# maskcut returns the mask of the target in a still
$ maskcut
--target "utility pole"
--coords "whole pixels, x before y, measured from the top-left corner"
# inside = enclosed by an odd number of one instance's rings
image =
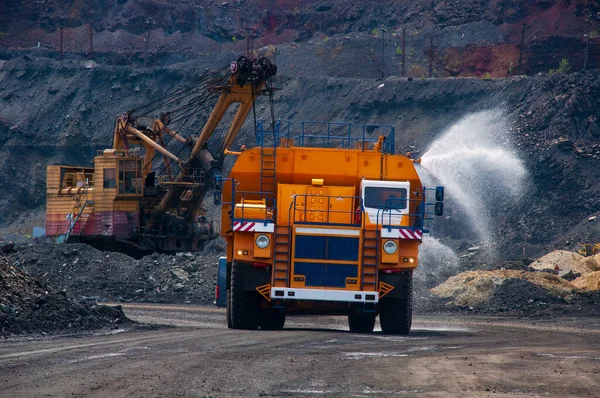
[[[520,44],[519,49],[519,56],[517,70],[517,74],[520,75],[521,73],[522,56],[523,54],[525,39],[526,26],[525,22],[522,26],[522,32]]]
[[[381,79],[384,79],[385,75],[385,64],[384,60],[385,42],[385,37],[386,29],[382,26],[381,31],[382,29],[382,44],[381,63]]]
[[[591,23],[589,20],[585,21],[589,24],[590,28],[586,29],[588,30],[586,42],[585,56],[584,59],[583,70],[587,70],[588,57],[589,51],[589,46],[591,30]]]
[[[151,18],[148,20],[146,20],[146,25],[147,29],[145,41],[145,48],[144,65],[145,69],[147,66],[149,57],[150,41],[150,34]]]
[[[60,42],[59,53],[59,61],[62,61],[63,57],[63,34],[64,28],[62,25],[59,29]]]
[[[92,23],[90,23],[89,28],[89,59],[92,60],[93,58],[93,27]]]
[[[405,46],[406,34],[406,28],[403,28],[402,33],[402,40],[401,45],[402,57],[401,72],[401,76],[404,77],[405,75],[405,58],[406,50]]]
[[[431,78],[433,74],[433,60],[434,56],[433,39],[433,34],[430,38],[429,55],[429,77]]]
[[[39,16],[38,23],[40,31],[42,30],[42,20],[43,8],[45,1],[46,0],[39,0],[35,2],[38,4],[39,4]],[[39,40],[38,43],[38,48],[39,48],[41,44]]]
[[[251,55],[252,54],[250,53],[254,51],[254,39],[255,31],[254,27],[248,29],[247,44],[247,53],[246,57],[249,59]]]

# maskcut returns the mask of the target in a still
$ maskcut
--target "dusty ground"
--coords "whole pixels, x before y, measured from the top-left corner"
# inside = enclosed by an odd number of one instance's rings
[[[149,330],[70,337],[4,341],[0,347],[0,370],[1,396],[12,397],[70,396],[83,397],[140,397],[157,396],[176,397],[321,396],[364,396],[487,397],[524,396],[535,397],[596,396],[599,387],[600,335],[597,319],[564,319],[557,321],[500,320],[490,318],[437,316],[417,317],[410,337],[350,334],[344,318],[293,318],[284,331],[274,332],[229,330],[224,327],[224,311],[210,307],[190,307],[125,305],[126,314],[135,320],[176,326]]]

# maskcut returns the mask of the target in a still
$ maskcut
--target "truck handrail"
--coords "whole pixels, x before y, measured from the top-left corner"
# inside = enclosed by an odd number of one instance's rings
[[[278,147],[281,137],[287,138],[288,143],[294,140],[294,145],[301,147],[310,147],[313,140],[319,140],[321,148],[338,147],[349,149],[355,148],[358,143],[363,152],[367,149],[368,144],[376,144],[379,140],[379,136],[383,135],[385,138],[382,149],[384,153],[394,154],[395,150],[395,126],[387,124],[372,124],[354,125],[348,122],[339,122],[303,121],[297,122],[279,119],[275,125],[274,132],[266,132],[264,128],[264,120],[257,120],[257,134],[256,138],[257,146],[262,146],[265,134],[275,135],[275,142]],[[377,134],[373,132],[369,133],[369,128],[375,131],[378,129],[383,129],[382,134]],[[293,128],[298,127],[298,132]],[[317,130],[323,129],[323,133]],[[311,128],[316,131],[309,131]],[[355,131],[360,128],[360,132]],[[337,134],[334,130],[338,130]]]
[[[298,208],[297,200],[300,198],[313,197],[315,195],[303,194],[295,194],[290,205],[293,211],[290,215],[290,223],[299,224],[323,224],[341,226],[353,226],[357,227],[362,225],[362,221],[364,218],[364,208],[362,198],[359,196],[351,196],[329,195],[318,196],[321,198],[327,198],[327,208],[322,210],[314,209],[308,209],[305,205],[302,209]],[[330,207],[332,197],[336,200],[343,199],[341,200],[350,199],[354,202],[351,210],[331,210]],[[349,216],[350,222],[346,223],[345,222],[335,223],[330,222],[331,214],[345,214]],[[314,213],[325,213],[326,215],[325,220],[319,221],[307,221],[307,214]],[[303,211],[303,216],[301,221],[296,220],[296,211]],[[355,209],[354,204],[358,203]]]

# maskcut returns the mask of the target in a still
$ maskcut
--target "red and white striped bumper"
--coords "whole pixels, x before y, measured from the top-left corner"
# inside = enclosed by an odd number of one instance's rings
[[[422,240],[423,236],[422,230],[403,229],[397,228],[387,229],[389,228],[382,228],[381,233],[382,238],[402,239],[413,240]]]
[[[233,232],[263,232],[270,233],[274,232],[274,223],[254,222],[234,221],[233,228]]]

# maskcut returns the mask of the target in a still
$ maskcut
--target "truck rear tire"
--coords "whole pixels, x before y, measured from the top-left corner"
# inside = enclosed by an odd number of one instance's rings
[[[412,323],[412,271],[407,271],[403,273],[399,283],[395,287],[400,294],[400,297],[395,297],[391,298],[385,297],[380,300],[380,322],[383,333],[390,334],[408,335],[410,331]]]
[[[249,264],[233,262],[232,266],[230,295],[231,299],[230,310],[232,327],[235,329],[241,329],[256,330],[259,326],[259,299],[258,292],[254,291],[246,291],[244,288],[244,273]]]
[[[227,327],[231,329],[233,327],[231,319],[231,291],[229,288],[226,292],[226,311]]]
[[[285,313],[273,311],[267,308],[263,308],[261,312],[260,319],[260,328],[263,330],[279,330],[283,329],[285,322],[286,317]]]
[[[376,313],[355,312],[351,312],[348,316],[348,321],[350,332],[355,333],[369,333],[373,332],[374,327],[375,323]]]

